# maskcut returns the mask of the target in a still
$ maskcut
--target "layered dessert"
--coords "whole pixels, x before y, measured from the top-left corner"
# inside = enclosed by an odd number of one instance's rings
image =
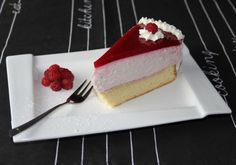
[[[184,36],[181,31],[174,26],[160,20],[157,21],[153,19],[145,18],[141,18],[138,23],[134,26],[119,39],[106,53],[94,62],[94,72],[92,82],[97,95],[108,105],[112,107],[116,106],[136,97],[146,93],[169,83],[175,80],[177,75],[177,70],[181,62],[182,47]]]

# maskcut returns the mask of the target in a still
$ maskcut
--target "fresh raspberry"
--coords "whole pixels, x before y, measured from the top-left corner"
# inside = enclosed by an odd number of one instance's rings
[[[63,79],[67,79],[73,81],[74,80],[74,76],[72,72],[68,69],[64,68],[61,68],[60,71],[62,80]]]
[[[158,26],[154,23],[148,23],[145,27],[145,29],[153,34],[155,34],[158,30]]]
[[[50,86],[50,88],[54,91],[60,91],[63,87],[63,89],[68,90],[72,88],[73,88],[73,84],[74,76],[72,72],[69,69],[65,68],[61,68],[58,64],[54,64],[49,67],[49,68],[44,71],[44,76],[41,81],[41,84],[46,87]]]
[[[60,70],[60,66],[58,64],[54,64],[50,66],[49,69],[51,71],[59,71]]]
[[[62,88],[66,90],[68,90],[72,88],[73,88],[73,81],[72,81],[68,79],[63,79],[62,82]]]
[[[49,78],[48,73],[49,75],[50,70],[49,72],[49,69],[48,69],[44,71],[44,76],[47,78]]]
[[[54,71],[49,70],[48,74],[46,75],[48,75],[48,79],[51,81],[55,81],[60,79],[61,77],[60,71],[52,70]]]
[[[47,77],[43,77],[41,81],[41,84],[46,87],[50,86],[51,82]]]
[[[61,82],[59,81],[53,81],[50,86],[50,88],[54,91],[60,91],[62,87]]]

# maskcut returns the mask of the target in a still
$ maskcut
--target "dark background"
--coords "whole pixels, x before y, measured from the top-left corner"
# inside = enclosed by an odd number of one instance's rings
[[[46,165],[50,164],[67,165],[83,164],[98,165],[108,164],[115,165],[124,165],[128,164],[147,165],[157,164],[164,165],[236,165],[236,128],[235,124],[236,116],[236,105],[235,101],[236,95],[236,75],[235,71],[236,61],[236,22],[236,0],[230,0],[115,0],[8,0],[0,0],[0,50],[1,54],[0,75],[0,165],[13,165],[17,164],[32,165]],[[209,79],[232,110],[232,115],[222,115],[210,116],[203,119],[119,132],[87,136],[17,144],[13,143],[7,132],[10,128],[10,111],[5,57],[12,55],[30,53],[36,55],[66,52],[109,47],[142,16],[152,17],[156,19],[160,19],[176,26],[185,34],[185,43],[189,47],[191,54],[206,74]],[[86,4],[91,5],[91,15],[92,23],[89,31],[78,26],[79,18],[83,18],[83,13],[78,9],[84,9]],[[217,75],[209,72],[213,67],[218,71]],[[207,60],[208,55],[204,52],[216,54]],[[103,14],[105,18],[104,23]]]

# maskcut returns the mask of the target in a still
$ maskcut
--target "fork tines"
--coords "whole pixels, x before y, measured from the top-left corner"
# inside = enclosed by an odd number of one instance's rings
[[[92,85],[88,90],[89,85],[90,87],[91,81],[89,81],[88,84],[86,79],[72,94],[69,98],[68,96],[67,102],[71,101],[73,97],[74,98],[78,98],[79,97],[83,99],[86,99],[90,93],[93,87]],[[87,86],[86,84],[87,82]]]
[[[82,96],[82,97],[85,97],[85,99],[92,89],[93,87],[92,85],[91,87],[87,90],[88,87],[89,87],[89,85],[91,84],[91,81],[88,82],[87,85],[83,89],[81,92],[79,92],[78,96]],[[87,81],[87,80],[84,80]],[[83,86],[84,86],[84,83]],[[87,91],[86,90],[87,90]],[[86,92],[85,92],[86,91]]]

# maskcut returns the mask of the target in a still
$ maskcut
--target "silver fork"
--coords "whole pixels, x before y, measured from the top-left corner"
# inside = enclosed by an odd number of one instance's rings
[[[87,89],[90,85],[91,81],[88,82],[86,86],[84,85],[87,81],[86,79],[70,96],[66,99],[66,101],[53,107],[40,115],[29,121],[17,127],[10,130],[9,131],[9,136],[12,137],[17,134],[25,130],[33,125],[52,112],[59,107],[68,103],[80,103],[84,101],[88,96],[91,92],[93,87],[92,85],[87,91]]]

